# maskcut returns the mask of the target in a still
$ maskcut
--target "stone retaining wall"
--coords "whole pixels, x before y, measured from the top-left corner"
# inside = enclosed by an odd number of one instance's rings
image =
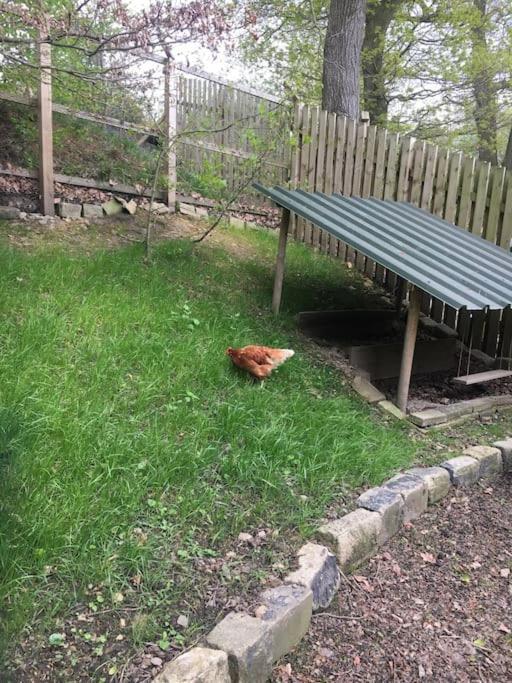
[[[273,664],[297,645],[307,631],[313,611],[326,608],[335,596],[340,584],[340,571],[347,572],[353,570],[377,552],[380,547],[401,530],[402,525],[419,517],[428,507],[445,497],[453,486],[469,486],[481,480],[486,481],[512,470],[512,439],[496,442],[492,447],[478,446],[466,449],[461,455],[441,463],[439,467],[413,468],[362,494],[358,500],[358,508],[338,519],[330,521],[319,528],[316,535],[329,546],[308,542],[297,553],[299,569],[288,575],[281,586],[262,592],[260,605],[253,615],[231,612],[205,637],[205,647],[197,647],[171,661],[155,679],[153,683],[264,683],[270,677]]]

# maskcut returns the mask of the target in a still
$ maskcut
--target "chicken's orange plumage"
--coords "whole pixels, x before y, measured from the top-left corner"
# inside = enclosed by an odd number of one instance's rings
[[[247,371],[254,377],[262,381],[269,376],[273,370],[295,354],[294,350],[287,349],[277,349],[264,346],[251,345],[236,349],[229,347],[226,352],[231,358],[233,363],[238,367]]]

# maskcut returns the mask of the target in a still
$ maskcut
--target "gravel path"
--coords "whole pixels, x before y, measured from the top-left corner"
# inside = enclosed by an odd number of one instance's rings
[[[314,615],[309,633],[297,650],[275,668],[273,681],[281,683],[341,682],[362,681],[366,683],[432,681],[503,683],[512,681],[512,477],[486,485],[457,490],[440,504],[430,509],[415,523],[406,527],[403,533],[356,574],[345,578],[337,600],[325,614]]]

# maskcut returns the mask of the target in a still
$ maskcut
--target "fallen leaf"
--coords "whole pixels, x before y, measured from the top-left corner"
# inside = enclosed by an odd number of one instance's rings
[[[502,623],[498,628],[498,631],[508,634],[510,634],[510,630],[506,625]]]
[[[359,655],[355,655],[353,659],[353,663],[355,667],[360,667],[361,660],[360,659]]]
[[[431,553],[420,553],[420,555],[424,562],[431,564],[436,564],[436,557]]]

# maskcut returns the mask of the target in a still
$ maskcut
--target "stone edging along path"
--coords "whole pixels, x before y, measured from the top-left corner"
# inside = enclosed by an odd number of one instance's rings
[[[320,527],[316,535],[330,546],[307,542],[298,552],[299,569],[288,575],[281,586],[263,591],[255,616],[244,613],[230,612],[205,638],[203,647],[196,647],[168,663],[153,683],[264,683],[270,677],[273,664],[296,646],[307,632],[313,611],[328,607],[340,585],[341,572],[348,573],[377,553],[379,548],[400,531],[403,524],[417,518],[431,505],[445,497],[453,486],[468,486],[480,480],[489,480],[512,470],[512,438],[494,443],[493,447],[477,446],[465,450],[462,455],[446,461],[435,467],[414,468],[393,477],[382,485],[364,492],[358,499],[357,509]]]

